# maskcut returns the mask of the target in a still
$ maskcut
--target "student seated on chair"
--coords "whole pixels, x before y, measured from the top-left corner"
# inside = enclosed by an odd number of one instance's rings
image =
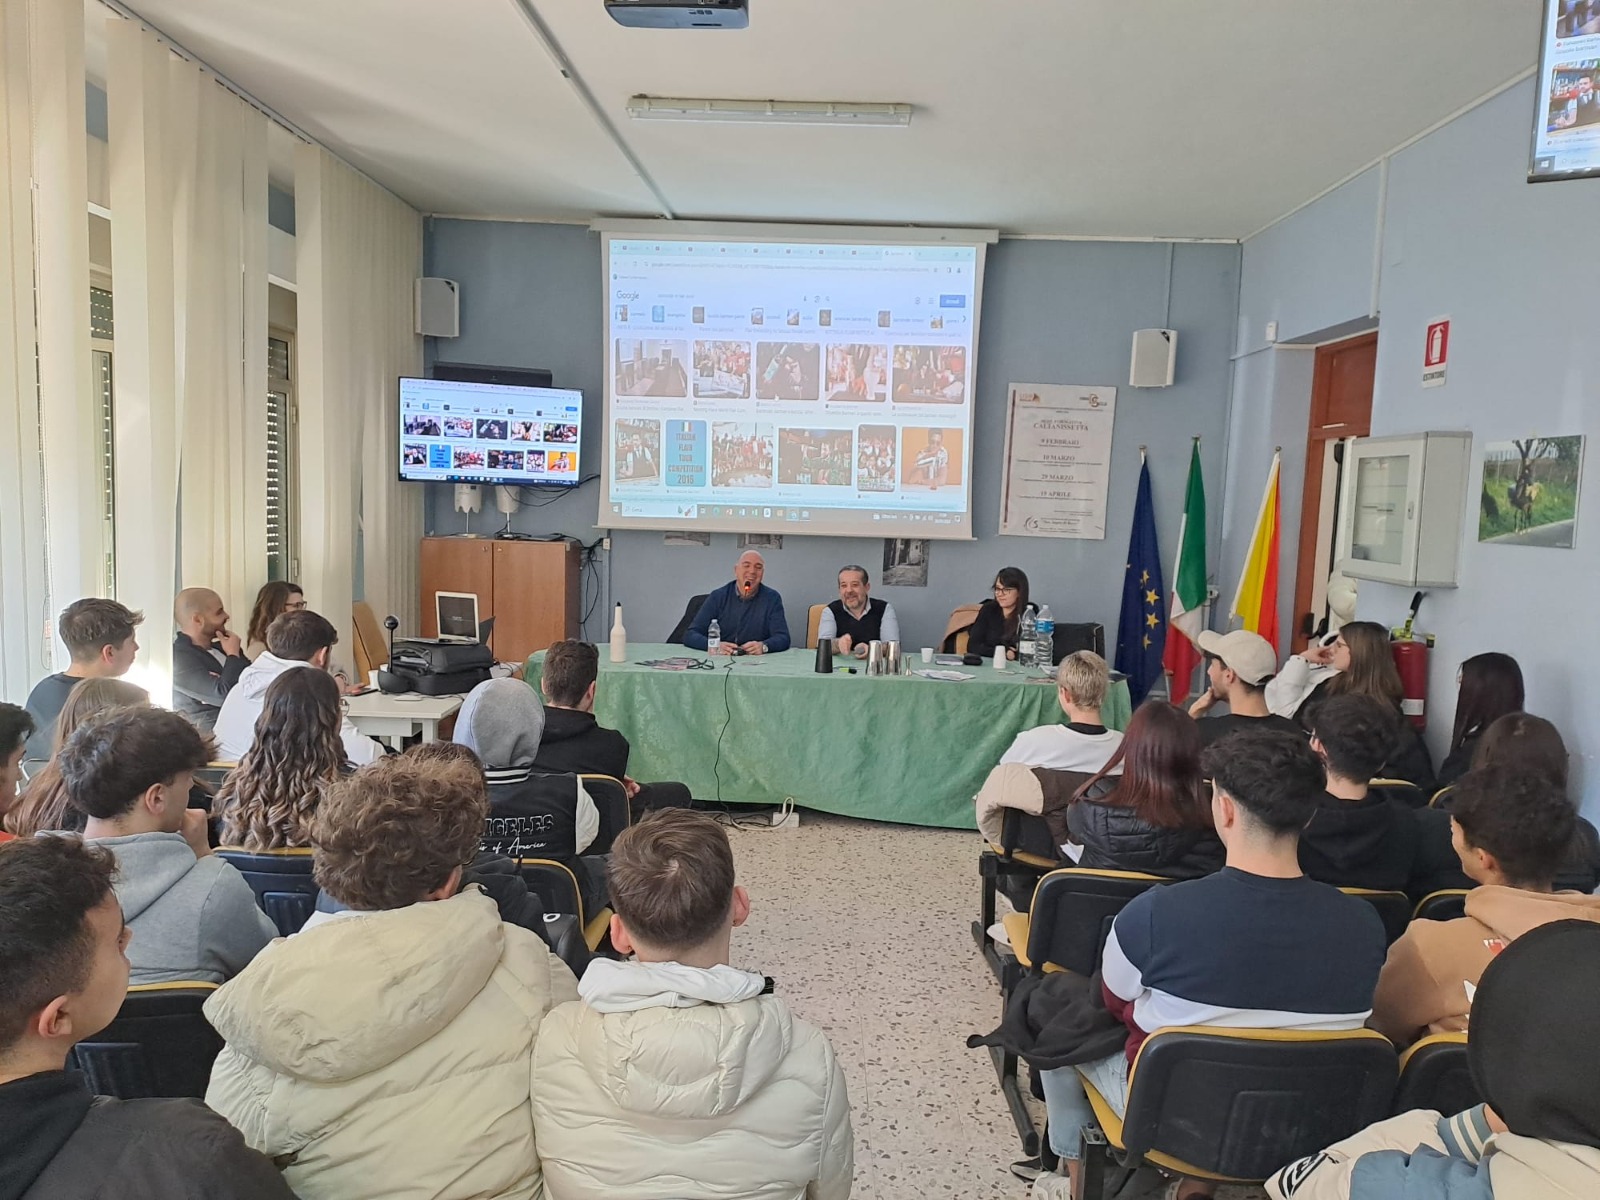
[[[308,610],[289,610],[277,618],[267,630],[267,652],[259,656],[242,674],[223,702],[214,726],[220,759],[237,763],[251,748],[268,686],[287,670],[309,668],[327,671],[332,648],[339,641],[336,629],[326,618]],[[347,716],[342,717],[340,734],[347,759],[357,767],[384,756],[385,748],[373,739],[361,734]]]
[[[208,587],[181,589],[174,602],[174,620],[178,630],[173,645],[173,707],[191,719],[204,732],[211,732],[222,703],[251,661],[243,654],[241,638],[226,627],[230,618],[219,595]]]
[[[144,616],[111,599],[91,598],[75,601],[60,614],[57,630],[72,659],[66,671],[49,675],[37,683],[30,693],[25,706],[34,719],[35,726],[23,758],[31,760],[47,760],[53,752],[52,740],[58,715],[75,685],[84,678],[121,677],[131,668],[139,647],[134,633]]]
[[[205,1004],[205,1015],[227,1043],[215,1063],[206,1100],[262,1152],[285,1163],[285,1179],[301,1196],[367,1200],[404,1195],[450,1200],[544,1196],[529,1097],[535,1039],[552,1005],[577,997],[575,979],[537,935],[502,921],[494,902],[475,887],[458,890],[464,864],[472,859],[485,816],[484,802],[468,765],[392,755],[332,786],[314,817],[315,879],[346,910],[316,914],[298,934],[276,942]]]
[[[226,1121],[194,1099],[119,1100],[93,1096],[83,1073],[66,1069],[71,1047],[98,1034],[116,1017],[127,990],[129,932],[112,886],[117,864],[110,851],[64,836],[17,840],[0,848],[0,1124],[6,1140],[0,1156],[0,1194],[11,1200],[49,1200],[109,1196],[133,1200],[169,1200],[204,1197],[219,1200],[294,1200],[276,1166],[250,1147]]]
[[[1282,1170],[1265,1184],[1272,1200],[1581,1200],[1600,1195],[1600,1041],[1592,1033],[1600,1024],[1600,927],[1584,921],[1559,921],[1525,933],[1486,965],[1477,989],[1467,1052],[1471,1075],[1485,1103],[1456,1115],[1418,1110],[1395,1116]]]
[[[1200,633],[1197,644],[1207,658],[1207,688],[1189,705],[1189,715],[1199,721],[1202,743],[1207,746],[1232,733],[1247,729],[1270,729],[1299,732],[1294,722],[1269,711],[1264,691],[1277,669],[1276,654],[1271,644],[1259,635],[1246,630],[1236,630],[1224,635],[1208,630]],[[1215,714],[1210,711],[1217,703],[1227,703],[1227,714]]]
[[[489,817],[482,834],[480,849],[513,858],[549,858],[568,865],[576,876],[585,915],[593,915],[606,905],[605,856],[583,854],[600,832],[599,808],[575,774],[541,774],[534,769],[542,738],[546,712],[528,683],[514,679],[493,679],[476,686],[463,703],[457,717],[454,740],[474,751],[482,762],[489,786]]]
[[[0,703],[0,818],[9,813],[17,801],[22,778],[21,762],[26,741],[34,728],[33,717],[22,707],[7,703]],[[0,830],[0,843],[14,836]]]
[[[1221,868],[1225,854],[1213,825],[1210,799],[1203,787],[1200,766],[1202,747],[1196,723],[1174,705],[1152,699],[1137,708],[1112,759],[1081,788],[1066,810],[1066,827],[1071,840],[1062,850],[1084,868],[1142,872],[1182,879],[1205,876]]]
[[[70,804],[56,757],[52,756],[29,780],[20,798],[4,817],[6,831],[22,838],[43,831],[82,831],[85,816]],[[57,753],[79,726],[93,716],[110,708],[149,707],[148,692],[121,678],[99,677],[80,681],[73,689],[57,718],[52,745]]]
[[[1116,918],[1104,951],[1102,974],[1104,1003],[1128,1028],[1125,1051],[1078,1067],[1041,1072],[1052,1148],[1075,1178],[1080,1152],[1080,1130],[1093,1120],[1082,1080],[1088,1080],[1119,1115],[1126,1110],[1129,1067],[1147,1034],[1163,1027],[1188,1025],[1315,1030],[1359,1029],[1368,1017],[1386,943],[1382,921],[1370,904],[1304,877],[1297,856],[1298,837],[1325,782],[1321,765],[1301,734],[1263,728],[1233,734],[1206,749],[1201,768],[1211,778],[1214,827],[1226,850],[1226,867],[1212,876],[1151,889],[1131,901]],[[1209,1185],[1186,1179],[1179,1196],[1210,1195]]]
[[[1109,670],[1104,659],[1091,651],[1078,651],[1064,658],[1056,669],[1058,701],[1068,721],[1020,732],[999,761],[1003,763],[1021,763],[1036,767],[1090,773],[1099,772],[1115,754],[1123,739],[1123,733],[1105,728],[1100,715],[1109,683]]]
[[[79,726],[56,757],[70,803],[85,816],[84,836],[90,843],[111,850],[118,863],[117,896],[134,939],[129,955],[134,984],[195,980],[222,983],[242,970],[278,931],[257,905],[249,884],[231,865],[210,853],[204,810],[187,808],[193,773],[211,758],[208,742],[183,716],[158,708],[124,708],[105,711]]]
[[[749,897],[735,882],[733,857],[725,830],[710,817],[680,809],[650,814],[618,837],[611,856],[612,944],[634,961],[594,960],[579,987],[582,1002],[556,1008],[541,1028],[533,1074],[532,1105],[550,1200],[645,1200],[657,1197],[750,1197],[765,1200],[845,1200],[853,1184],[853,1140],[845,1081],[836,1055],[821,1031],[792,1015],[768,978],[729,966],[731,932],[749,916]]]
[[[350,772],[340,734],[343,716],[338,685],[325,671],[288,671],[275,678],[266,689],[251,748],[222,782],[212,807],[221,822],[221,844],[254,852],[311,845],[310,824],[326,787]]]
[[[598,652],[594,644],[568,638],[553,643],[545,653],[540,675],[540,686],[544,699],[544,725],[533,767],[543,773],[604,774],[621,781],[636,812],[663,807],[685,807],[693,803],[686,785],[674,782],[641,784],[627,775],[630,746],[626,737],[618,731],[600,726],[593,712],[598,679]]]
[[[1577,818],[1561,789],[1547,777],[1493,768],[1468,773],[1457,784],[1451,818],[1457,850],[1466,873],[1478,885],[1466,894],[1466,916],[1448,922],[1416,920],[1390,949],[1377,989],[1372,1025],[1402,1048],[1428,1033],[1465,1029],[1473,1007],[1470,992],[1495,954],[1528,930],[1555,921],[1574,919],[1600,923],[1600,897],[1554,889],[1554,881],[1564,863]]]

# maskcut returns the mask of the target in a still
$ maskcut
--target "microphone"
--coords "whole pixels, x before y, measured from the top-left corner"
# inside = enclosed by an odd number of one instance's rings
[[[750,583],[746,581],[741,581],[740,585],[740,590],[742,595],[748,598],[752,591],[752,587]]]

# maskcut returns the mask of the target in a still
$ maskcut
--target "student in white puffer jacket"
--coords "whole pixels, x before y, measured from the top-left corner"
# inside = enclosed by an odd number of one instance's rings
[[[241,1132],[252,1147],[279,1161],[286,1182],[302,1200],[538,1200],[545,1196],[529,1099],[534,1042],[550,1008],[577,995],[573,975],[534,932],[502,922],[496,903],[474,886],[459,891],[462,867],[476,851],[488,806],[481,771],[471,763],[424,760],[405,754],[368,766],[329,790],[313,822],[317,881],[346,911],[316,914],[299,934],[274,942],[206,1002],[205,1015],[227,1042],[214,1067],[205,1101]]]
[[[794,1017],[763,976],[727,966],[732,929],[748,917],[750,899],[735,885],[731,849],[724,829],[708,816],[682,809],[651,814],[617,838],[609,859],[613,945],[636,962],[593,961],[579,986],[581,1002],[562,1005],[544,1019],[535,1055],[532,1096],[539,1151],[550,1200],[647,1200],[667,1196],[691,1200],[845,1200],[853,1178],[853,1139],[844,1077],[833,1050],[820,1030]]]

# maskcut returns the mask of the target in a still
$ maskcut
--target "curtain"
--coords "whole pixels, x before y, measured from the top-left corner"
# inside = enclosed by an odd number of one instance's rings
[[[421,344],[412,327],[411,286],[421,267],[421,219],[415,211],[317,146],[301,145],[295,163],[299,367],[299,466],[303,583],[312,606],[336,625],[347,660],[352,633],[352,602],[360,594],[378,614],[395,613],[405,629],[417,628],[420,491],[397,484],[394,457],[398,443],[396,378],[420,372]]]

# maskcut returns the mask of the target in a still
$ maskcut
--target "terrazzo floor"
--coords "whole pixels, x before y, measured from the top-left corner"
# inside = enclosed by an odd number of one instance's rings
[[[966,1049],[965,1037],[994,1028],[1000,1016],[999,990],[970,937],[979,899],[977,834],[869,822],[804,811],[799,829],[739,828],[731,832],[739,880],[752,895],[751,919],[733,934],[733,964],[770,975],[794,1011],[826,1031],[841,1061],[850,1095],[856,1150],[855,1200],[927,1200],[934,1197],[1023,1199],[1030,1189],[1007,1170],[1021,1151],[986,1051]],[[1225,1200],[1250,1200],[1264,1194],[1253,1189],[1222,1189]],[[1119,1200],[1161,1196],[1158,1186],[1125,1193]]]

